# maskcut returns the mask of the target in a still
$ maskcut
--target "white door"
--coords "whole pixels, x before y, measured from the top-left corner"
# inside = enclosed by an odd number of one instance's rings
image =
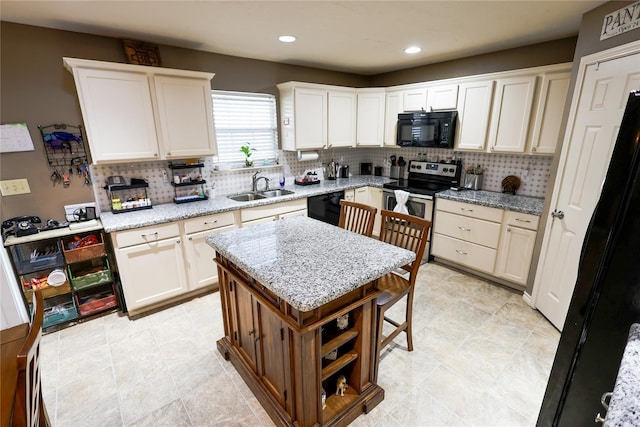
[[[579,74],[573,99],[578,101],[577,107],[572,106],[573,121],[570,115],[559,167],[550,207],[551,211],[564,213],[549,219],[545,231],[534,287],[537,291],[536,306],[558,329],[562,329],[576,281],[581,250],[586,232],[600,194],[629,92],[634,89],[640,89],[640,52],[635,54],[590,64],[584,69],[582,80]]]

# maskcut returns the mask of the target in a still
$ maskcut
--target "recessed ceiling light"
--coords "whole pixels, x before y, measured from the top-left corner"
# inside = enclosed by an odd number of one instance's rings
[[[279,41],[283,42],[288,43],[294,42],[296,39],[296,37],[291,35],[283,35],[279,37]]]
[[[421,48],[416,46],[412,46],[405,49],[404,52],[408,54],[413,54],[417,53],[421,51]]]

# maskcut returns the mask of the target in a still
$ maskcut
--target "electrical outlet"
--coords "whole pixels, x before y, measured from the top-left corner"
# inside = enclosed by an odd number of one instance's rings
[[[162,172],[163,180],[163,182],[168,183],[168,175],[166,171],[164,169]]]
[[[15,179],[13,180],[8,180],[0,181],[0,191],[2,196],[6,196],[31,193],[29,185],[27,179]]]

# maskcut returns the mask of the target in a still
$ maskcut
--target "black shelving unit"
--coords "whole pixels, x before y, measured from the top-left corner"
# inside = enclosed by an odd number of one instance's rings
[[[111,212],[115,214],[119,213],[128,212],[139,210],[152,209],[151,201],[147,194],[148,183],[145,182],[128,185],[108,185],[103,187],[107,192],[111,205]],[[139,190],[144,189],[143,193],[134,190]]]
[[[189,164],[174,164],[170,163],[168,166],[171,171],[171,184],[174,188],[174,203],[179,204],[208,200],[208,198],[205,194],[204,184],[206,184],[206,180],[202,179],[202,168],[205,165],[201,163]],[[195,179],[190,176],[182,175],[177,171],[191,169],[198,169],[198,174]],[[200,192],[191,191],[190,194],[183,195],[179,195],[179,191],[182,194],[182,192],[178,189],[191,188],[195,186],[200,186]]]

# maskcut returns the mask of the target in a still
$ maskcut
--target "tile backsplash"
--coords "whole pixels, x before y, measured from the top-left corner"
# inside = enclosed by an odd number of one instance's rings
[[[207,182],[204,187],[212,195],[230,194],[251,190],[251,176],[260,169],[261,175],[270,179],[271,188],[277,188],[280,176],[285,175],[286,185],[292,184],[295,176],[301,175],[308,171],[315,171],[323,178],[324,165],[333,160],[340,164],[349,166],[351,175],[360,175],[360,162],[369,162],[376,166],[383,166],[383,176],[390,176],[390,156],[403,157],[407,162],[414,159],[427,160],[438,160],[452,158],[462,160],[463,168],[480,165],[485,169],[484,176],[483,190],[501,192],[501,181],[508,175],[515,175],[521,178],[521,186],[516,194],[544,198],[549,181],[552,157],[486,153],[455,152],[447,149],[403,148],[373,148],[347,148],[318,150],[319,159],[311,161],[298,161],[296,152],[280,151],[277,165],[243,169],[221,170],[214,157],[203,158],[204,167],[201,172],[196,169],[185,172],[195,175],[200,173]],[[149,184],[147,194],[154,204],[171,203],[175,195],[174,188],[169,182],[173,177],[167,161],[153,161],[104,165],[92,165],[93,189],[101,211],[110,211],[110,202],[104,188],[108,176],[122,175],[129,183],[132,177],[146,179]],[[197,187],[180,187],[178,196],[185,195],[187,191],[201,188]]]

